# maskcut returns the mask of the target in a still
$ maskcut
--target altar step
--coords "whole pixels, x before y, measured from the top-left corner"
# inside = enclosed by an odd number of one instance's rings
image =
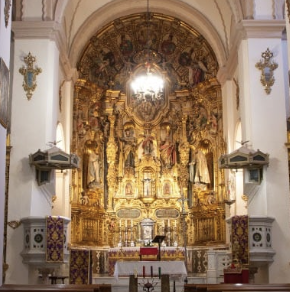
[[[97,277],[93,277],[92,282],[94,284],[111,284],[112,286],[112,292],[130,292],[129,289],[129,277],[119,277],[118,281],[114,277],[106,276],[101,276]],[[197,276],[193,276],[189,275],[187,279],[188,279],[188,283],[202,284],[206,283],[206,279],[205,275]],[[183,292],[184,290],[184,282],[175,281],[175,291],[178,292]],[[154,292],[161,292],[160,282],[158,281],[157,285],[154,288]],[[170,292],[174,292],[174,285],[173,281],[170,281]],[[140,284],[140,287],[138,287],[138,292],[144,291],[142,286]],[[143,278],[140,278],[140,281],[137,282],[141,284],[143,283]],[[146,277],[145,282],[146,283],[147,282],[147,278]]]

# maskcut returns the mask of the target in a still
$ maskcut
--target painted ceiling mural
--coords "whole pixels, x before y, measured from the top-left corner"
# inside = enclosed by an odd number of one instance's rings
[[[161,70],[165,71],[171,82],[171,91],[183,88],[192,88],[202,81],[207,80],[216,76],[218,69],[218,65],[215,56],[207,42],[199,33],[180,20],[162,14],[150,13],[133,15],[118,19],[104,28],[94,36],[91,39],[83,54],[78,66],[80,77],[95,83],[102,88],[120,90],[125,93],[126,85],[131,73],[139,66],[147,62],[151,62]]]

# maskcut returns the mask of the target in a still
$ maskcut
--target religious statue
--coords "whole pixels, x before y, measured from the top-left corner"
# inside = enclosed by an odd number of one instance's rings
[[[149,134],[149,133],[145,135],[140,135],[138,142],[138,147],[137,151],[138,155],[138,159],[141,160],[144,154],[145,155],[150,155],[154,158],[156,158],[157,154],[157,142],[155,137],[154,134]]]
[[[206,184],[210,183],[210,177],[206,158],[204,153],[200,150],[197,151],[193,153],[192,151],[192,156],[191,160],[189,164],[189,180],[193,183],[202,183]]]
[[[196,160],[195,183],[210,183],[210,179],[209,172],[205,155],[201,150],[198,150],[196,154],[195,153]]]
[[[90,151],[89,155],[88,166],[87,183],[89,187],[92,184],[98,184],[101,182],[100,175],[100,159],[99,154],[97,149],[93,149],[95,150],[88,150]]]
[[[175,164],[176,160],[176,149],[174,144],[168,139],[166,139],[164,143],[160,146],[160,152],[161,160],[163,164],[164,167],[169,168],[170,168]]]
[[[125,132],[124,138],[122,139],[124,144],[123,150],[124,164],[125,167],[134,167],[135,163],[135,154],[136,140],[134,136],[131,133],[130,129],[126,129]]]

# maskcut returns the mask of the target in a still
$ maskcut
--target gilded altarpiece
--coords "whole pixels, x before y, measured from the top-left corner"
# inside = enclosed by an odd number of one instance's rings
[[[163,246],[172,246],[222,244],[225,240],[224,204],[225,194],[223,172],[218,169],[218,157],[225,152],[225,146],[222,136],[222,103],[220,86],[216,79],[218,65],[214,54],[203,36],[180,20],[160,14],[150,13],[133,15],[119,19],[109,24],[90,39],[78,63],[79,79],[75,85],[73,139],[73,150],[82,160],[81,167],[73,172],[72,199],[72,244],[76,246],[86,246],[135,247],[141,245],[149,245],[155,235],[166,235]],[[151,92],[135,94],[129,85],[141,74],[148,74],[148,68],[150,73],[160,76],[164,82],[164,87],[157,95]]]

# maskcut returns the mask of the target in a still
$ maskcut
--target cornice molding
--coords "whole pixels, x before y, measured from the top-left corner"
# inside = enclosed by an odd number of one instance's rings
[[[253,38],[277,38],[283,40],[285,37],[283,32],[286,26],[285,20],[254,20],[243,20],[237,24],[235,33],[234,34],[234,39],[232,40],[232,44],[225,66],[221,67],[217,75],[217,79],[222,85],[228,80],[232,79],[235,73],[235,71],[238,65],[238,49],[242,40]]]
[[[240,35],[243,36],[243,39],[254,38],[282,38],[282,33],[285,28],[286,28],[286,24],[285,20],[276,20],[270,19],[272,20],[242,20],[237,26],[237,30],[241,30],[243,33]]]
[[[17,39],[48,39],[54,41],[59,51],[60,57],[60,64],[65,76],[66,80],[74,79],[75,73],[75,69],[72,68],[68,57],[67,51],[67,47],[65,42],[66,38],[64,31],[61,25],[54,21],[16,21],[12,23],[12,30],[14,33],[14,38]]]

